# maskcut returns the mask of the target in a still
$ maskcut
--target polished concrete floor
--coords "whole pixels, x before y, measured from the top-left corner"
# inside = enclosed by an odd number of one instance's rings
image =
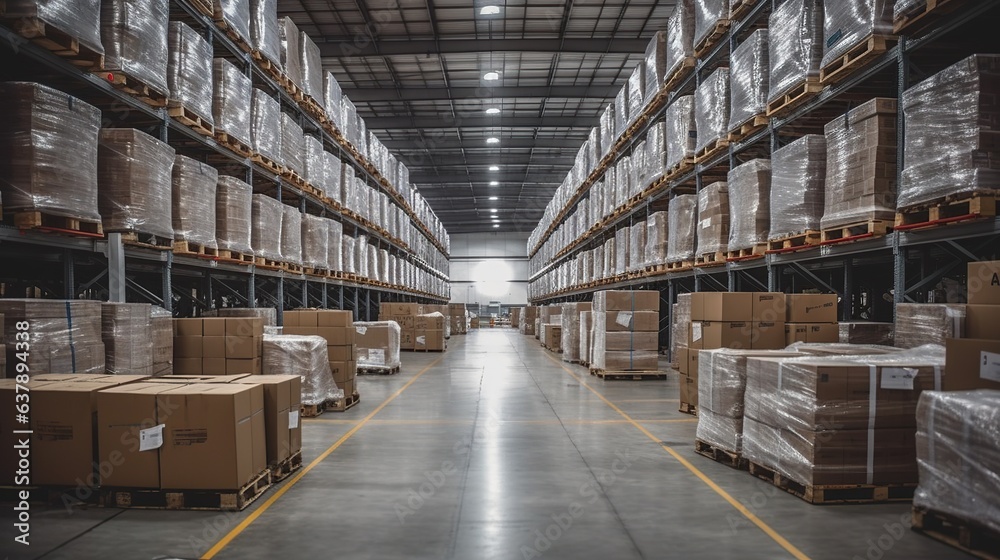
[[[359,378],[360,405],[347,412],[304,421],[305,469],[238,514],[33,506],[30,547],[11,544],[12,507],[2,503],[0,557],[61,559],[158,559],[167,558],[274,559],[280,558],[409,559],[730,559],[942,560],[966,556],[907,529],[909,505],[812,506],[748,475],[715,463],[692,452],[696,419],[678,412],[676,376],[653,382],[602,382],[513,330],[487,329],[452,338],[446,354],[404,353],[400,375]]]

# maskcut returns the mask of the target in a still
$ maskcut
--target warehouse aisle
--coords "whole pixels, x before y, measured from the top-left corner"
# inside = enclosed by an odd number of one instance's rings
[[[446,354],[403,353],[403,374],[359,379],[362,402],[350,412],[305,421],[304,443],[307,472],[268,492],[252,509],[238,514],[97,509],[67,511],[57,508],[35,514],[31,555],[14,558],[74,559],[87,558],[185,558],[252,559],[336,557],[348,559],[703,558],[773,559],[777,558],[938,560],[964,557],[954,550],[910,532],[902,524],[909,505],[813,507],[764,483],[696,455],[692,449],[696,419],[677,412],[676,378],[663,382],[601,382],[512,330],[486,329],[452,339]]]

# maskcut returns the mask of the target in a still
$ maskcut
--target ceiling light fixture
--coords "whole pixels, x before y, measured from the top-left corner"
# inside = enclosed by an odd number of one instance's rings
[[[499,108],[495,107],[491,107],[487,109],[486,109],[485,113],[488,115],[495,115],[500,114],[501,110]]]
[[[498,144],[500,141],[500,139],[496,137],[490,137],[486,139],[486,143],[489,144]]]
[[[480,15],[496,15],[500,13],[500,7],[495,5],[487,5],[482,7],[480,11]]]
[[[498,210],[495,208],[491,208],[490,211],[492,213],[496,213]]]
[[[483,79],[486,81],[496,81],[500,79],[500,73],[495,71],[490,71],[483,75]]]
[[[493,224],[494,229],[495,228],[499,228],[501,226],[498,224]]]
[[[496,196],[491,196],[490,195],[489,200],[492,201],[498,200],[498,197]]]
[[[499,166],[493,165],[489,167],[489,171],[499,171]]]
[[[499,184],[499,182],[497,181],[490,181],[489,185],[492,186],[498,186]]]

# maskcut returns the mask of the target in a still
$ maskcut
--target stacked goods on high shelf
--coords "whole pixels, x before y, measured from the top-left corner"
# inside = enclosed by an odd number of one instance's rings
[[[787,294],[785,298],[786,313],[785,338],[785,344],[790,345],[797,342],[812,343],[834,343],[840,341],[840,331],[837,320],[838,296],[834,294]]]
[[[695,0],[694,4],[695,12],[695,22],[693,38],[696,54],[700,56],[716,44],[724,37],[730,23],[729,16],[730,0]]]
[[[764,255],[770,229],[771,159],[754,159],[730,169],[727,179],[730,223],[729,236],[727,244],[727,257],[731,259],[753,258]]]
[[[667,86],[676,85],[684,77],[690,73],[694,66],[694,46],[695,16],[693,0],[680,0],[676,5],[674,12],[668,19],[666,27],[666,46],[664,66],[665,82]]]
[[[356,360],[358,373],[391,373],[398,370],[401,364],[400,357],[400,338],[401,330],[399,324],[394,321],[379,321],[377,322],[354,322],[356,333]]]
[[[950,335],[945,341],[947,352],[947,375],[943,390],[991,389],[1000,390],[1000,323],[995,319],[1000,311],[1000,261],[985,262],[969,262],[968,267],[968,303],[965,307],[963,333]]]
[[[823,51],[823,6],[821,0],[788,0],[775,8],[768,21],[769,76],[767,116],[782,114],[800,104],[812,94],[819,91],[819,74]]]
[[[562,360],[573,363],[580,363],[584,358],[580,352],[581,346],[581,313],[592,311],[592,303],[565,303],[561,305],[562,311],[561,315],[562,319],[561,340],[559,347],[562,351]]]
[[[158,106],[162,106],[168,97],[167,70],[169,60],[168,43],[169,0],[153,0],[138,2],[131,0],[110,0],[103,3],[101,11],[101,36],[105,53],[103,70],[108,71],[108,80],[128,91],[133,91]]]
[[[183,375],[260,374],[262,370],[262,341],[264,324],[263,319],[255,317],[231,318],[183,318],[174,320],[174,373]]]
[[[824,203],[824,183],[826,175],[826,139],[820,135],[806,135],[772,153],[772,176],[771,180],[769,249],[794,249],[817,244]]]
[[[731,53],[730,64],[730,104],[728,130],[729,141],[738,141],[766,124],[767,88],[769,78],[768,49],[768,30],[760,29],[754,32]]]
[[[698,195],[681,195],[670,200],[667,222],[668,227],[666,260],[668,268],[677,269],[689,268],[693,264],[696,248]]]
[[[658,362],[659,336],[659,291],[599,291],[594,294],[592,319],[593,323],[593,335],[591,371],[607,379],[621,373],[633,378],[645,376],[660,377]]]
[[[840,2],[824,4],[824,35],[821,80],[824,85],[835,82],[849,75],[852,69],[858,67],[887,50],[893,40],[892,36],[892,0],[847,0]]]
[[[730,103],[730,72],[728,67],[722,67],[717,69],[700,84],[695,92],[694,103],[695,128],[697,137],[695,150],[697,162],[704,161],[721,152],[728,144],[729,117]]]
[[[80,300],[53,300],[2,298],[0,302],[0,314],[4,319],[4,337],[7,341],[7,362],[13,372],[15,364],[25,363],[30,373],[73,373],[104,374],[106,370],[106,350],[102,339],[101,302]],[[23,341],[24,335],[17,336],[26,329],[18,329],[18,323],[23,326],[25,321],[30,331],[30,352],[17,354],[15,343]]]
[[[248,49],[251,41],[251,0],[213,0],[213,19],[222,28],[227,31],[227,35],[243,49]]]
[[[249,263],[253,255],[252,240],[253,193],[250,185],[234,177],[220,175],[216,188],[216,238],[220,257],[233,259]]]
[[[211,136],[214,132],[212,81],[206,78],[213,75],[213,46],[195,30],[182,22],[171,21],[168,30],[168,39],[169,61],[167,75],[167,83],[170,95],[168,103],[170,115],[204,135]]]
[[[98,176],[99,208],[103,221],[104,230],[108,232],[124,232],[153,236],[152,245],[171,248],[174,235],[171,209],[172,201],[172,174],[175,157],[174,148],[136,129],[124,128],[105,128],[100,131],[98,151]],[[147,240],[140,235],[135,240]]]
[[[301,214],[302,219],[300,225],[301,229],[302,261],[308,272],[320,275],[329,269],[329,219],[307,214]]]
[[[172,197],[172,217],[174,233],[174,248],[177,252],[204,255],[217,255],[216,226],[216,188],[218,181],[218,172],[215,168],[186,156],[177,154],[172,169],[173,184]]]
[[[452,303],[447,305],[450,327],[450,331],[452,335],[462,335],[467,334],[467,312],[466,305],[462,303]],[[518,324],[518,320],[519,310],[516,308],[511,311],[515,315],[512,319],[512,324]]]
[[[133,303],[110,303],[106,302],[101,304],[102,339],[105,346],[105,367],[107,373],[116,375],[120,374],[149,376],[153,375],[153,357],[154,348],[151,344],[153,340],[152,308],[151,304]]]
[[[717,182],[703,188],[698,194],[698,208],[696,237],[697,247],[695,254],[695,264],[710,266],[725,263],[728,249],[728,242],[730,235],[730,206],[727,182]],[[745,208],[738,212],[746,212]]]
[[[343,389],[346,398],[350,399],[358,393],[355,386],[356,366],[356,331],[353,325],[353,315],[351,311],[316,309],[286,311],[283,315],[283,335],[318,336],[326,340],[330,371],[337,386]]]
[[[535,336],[535,322],[538,317],[539,310],[539,306],[526,306],[522,311],[519,324],[519,330],[521,334],[532,336]]]
[[[222,58],[215,58],[213,62],[213,85],[212,112],[215,124],[215,138],[242,157],[251,155],[252,137],[251,112],[253,104],[254,90],[251,79],[242,73],[237,66]]]
[[[24,0],[10,0],[5,2],[3,18],[12,22],[13,28],[30,38],[41,38],[45,47],[63,55],[70,56],[82,64],[99,68],[105,52],[101,42],[101,3],[94,0],[84,2]]]

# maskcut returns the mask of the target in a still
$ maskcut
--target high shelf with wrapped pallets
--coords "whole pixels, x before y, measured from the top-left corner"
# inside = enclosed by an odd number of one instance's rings
[[[205,134],[206,128],[161,104],[150,103],[148,88],[123,87],[116,70],[123,66],[151,86],[166,69],[147,68],[156,49],[136,50],[129,43],[114,44],[146,24],[142,18],[111,23],[123,29],[106,38],[118,57],[103,71],[82,67],[42,46],[21,40],[18,28],[0,24],[0,34],[6,47],[0,50],[4,68],[0,79],[11,79],[13,68],[32,68],[16,75],[16,79],[65,93],[98,110],[107,128],[137,129],[207,169],[250,186],[254,192],[301,213],[329,219],[332,240],[335,234],[371,244],[379,266],[348,277],[328,264],[335,259],[314,258],[311,262],[327,264],[331,270],[307,275],[280,259],[256,259],[245,243],[232,244],[232,230],[207,231],[171,249],[169,232],[147,226],[151,214],[113,216],[113,233],[105,234],[91,215],[18,211],[0,225],[0,257],[12,265],[2,280],[10,289],[54,297],[99,297],[113,301],[146,301],[172,309],[176,315],[193,315],[219,306],[271,306],[281,309],[304,306],[354,308],[359,319],[375,318],[380,301],[446,301],[449,298],[447,234],[439,226],[418,216],[411,199],[400,186],[400,176],[385,177],[381,168],[351,149],[337,129],[291,97],[264,61],[233,41],[230,30],[186,0],[168,0],[149,13],[189,27],[208,45],[204,55],[214,57],[217,79],[214,84],[212,58],[206,70],[209,87],[226,88],[214,101],[209,94],[206,106],[197,105],[197,120],[215,123],[215,136]],[[287,180],[277,158],[257,158],[257,145],[250,132],[252,103],[224,102],[243,99],[243,87],[272,100],[274,108],[321,145],[331,169],[350,169],[352,178],[377,195],[379,216],[343,204],[339,183],[336,194],[322,174],[315,174],[318,185]],[[132,203],[132,214],[143,211],[143,204],[163,205],[151,198],[124,199],[110,189],[106,208]],[[202,189],[188,191],[174,205],[188,200],[203,207],[216,208],[216,198]],[[145,144],[129,148],[126,161],[140,161]],[[224,205],[222,215],[235,212],[246,228],[246,215]],[[215,248],[215,238],[228,240],[225,248]],[[36,266],[39,257],[50,263],[44,270]],[[162,49],[164,66],[168,47],[165,34]],[[194,201],[194,197],[212,196],[212,202]],[[185,221],[173,228],[186,231]],[[13,210],[5,195],[5,210]],[[437,219],[424,210],[423,217]]]
[[[896,302],[941,301],[951,276],[969,259],[988,257],[1000,234],[992,161],[998,159],[989,135],[992,109],[967,101],[984,97],[957,94],[995,83],[995,59],[971,55],[995,52],[987,22],[1000,15],[1000,1],[966,2],[928,15],[911,35],[894,35],[872,48],[872,35],[880,41],[892,24],[892,2],[846,2],[843,10],[828,11],[828,21],[810,19],[812,33],[822,35],[824,25],[843,31],[812,60],[793,64],[786,70],[808,81],[826,67],[833,76],[820,87],[811,87],[769,119],[760,111],[760,95],[767,95],[767,45],[754,46],[757,52],[739,64],[763,75],[764,93],[739,85],[739,99],[755,98],[758,105],[729,124],[735,125],[749,118],[750,126],[731,127],[727,149],[675,174],[665,165],[666,177],[647,173],[640,197],[624,205],[607,186],[610,170],[645,142],[647,163],[651,146],[658,147],[660,119],[679,98],[693,94],[717,69],[734,66],[729,53],[753,41],[763,41],[777,1],[741,2],[726,39],[701,55],[688,79],[659,94],[666,102],[653,106],[649,122],[626,139],[610,140],[615,149],[583,180],[562,189],[529,241],[529,301],[536,304],[587,300],[595,289],[659,289],[667,303],[683,292],[764,289],[794,292],[816,289],[841,295],[840,319],[893,320]],[[674,198],[701,191],[751,161],[769,162],[773,153],[807,134],[825,137],[835,148],[828,151],[825,180],[851,192],[817,194],[832,204],[810,241],[765,255],[767,239],[754,236],[754,230],[766,232],[770,225],[758,215],[757,223],[739,224],[738,251],[728,251],[725,266],[688,268],[682,262],[672,263],[647,242],[647,258],[639,278],[616,275],[613,237],[618,230],[667,212]],[[964,190],[926,179],[930,173],[941,179],[960,169],[969,177]],[[761,177],[755,208],[769,207],[771,191]],[[895,185],[900,185],[901,200],[894,224],[885,211],[897,206]],[[810,3],[796,0],[802,15],[813,13]],[[570,284],[567,270],[588,271]],[[935,199],[920,184],[944,192]],[[752,191],[730,201],[743,205]],[[919,154],[920,146],[943,148]],[[876,99],[898,101],[896,109]],[[663,305],[665,325],[672,306]],[[665,346],[670,334],[661,333],[661,346]],[[960,128],[976,134],[958,134]]]

